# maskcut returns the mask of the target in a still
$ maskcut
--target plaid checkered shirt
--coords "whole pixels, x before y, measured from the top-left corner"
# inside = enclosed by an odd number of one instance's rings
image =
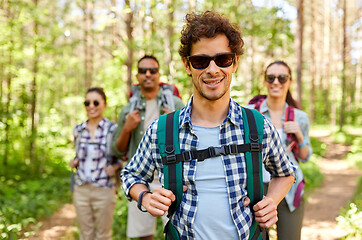
[[[111,142],[106,143],[107,139],[107,134],[110,132],[115,132],[117,125],[106,118],[103,118],[98,124],[95,133],[94,139],[91,143],[91,134],[87,126],[87,121],[75,126],[73,132],[75,139],[79,137],[79,144],[78,149],[76,149],[78,160],[79,158],[79,164],[76,175],[75,182],[78,186],[87,183],[91,183],[97,186],[102,187],[112,187],[114,183],[113,179],[108,176],[103,167],[106,166],[110,163],[107,163],[106,148],[107,147],[111,148]],[[86,179],[84,169],[84,165],[86,161],[87,153],[87,144],[94,144],[95,146],[94,156],[93,157],[91,171],[91,179]],[[114,157],[111,151],[111,163],[114,164],[121,164],[121,160]],[[113,137],[109,139],[113,139]]]
[[[243,206],[243,200],[247,197],[246,182],[246,164],[244,154],[221,156],[223,160],[231,216],[237,230],[240,239],[248,239],[249,235],[249,229],[252,223],[252,214],[250,208]],[[157,120],[155,120],[147,130],[134,156],[129,163],[122,171],[122,179],[124,192],[130,201],[129,189],[136,183],[142,183],[148,185],[153,179],[154,170],[158,170],[160,182],[164,183],[163,167],[158,148],[157,133]],[[183,240],[190,239],[195,239],[193,225],[197,209],[197,205],[202,203],[198,201],[198,197],[195,180],[197,163],[195,158],[189,162],[183,162],[183,184],[188,186],[187,191],[183,193],[181,204],[172,217],[172,223],[178,230]],[[266,169],[270,172],[272,177],[278,177],[294,175],[295,167],[290,163],[287,155],[283,148],[277,132],[273,125],[269,121],[264,118],[263,148],[262,153],[263,159]],[[237,144],[244,144],[244,130],[241,106],[231,98],[227,117],[219,127],[220,131],[219,135],[220,145]],[[192,97],[186,106],[181,109],[179,120],[179,134],[180,148],[181,152],[198,149],[198,140],[193,130],[190,118]]]

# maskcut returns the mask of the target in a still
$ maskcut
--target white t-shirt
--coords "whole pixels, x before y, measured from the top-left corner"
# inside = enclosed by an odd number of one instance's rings
[[[91,171],[93,162],[93,158],[95,150],[96,145],[94,144],[87,144],[87,153],[84,166],[84,174],[86,178],[86,182],[87,181],[91,182]]]

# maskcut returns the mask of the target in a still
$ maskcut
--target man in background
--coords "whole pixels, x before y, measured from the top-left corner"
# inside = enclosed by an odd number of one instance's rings
[[[138,72],[136,76],[138,80],[139,85],[134,86],[130,101],[121,111],[118,121],[118,125],[112,146],[114,152],[117,157],[124,157],[126,154],[129,159],[133,157],[145,131],[152,122],[159,117],[160,114],[165,114],[181,108],[184,106],[180,98],[173,94],[173,90],[174,86],[165,84],[160,85],[159,78],[160,80],[159,64],[158,60],[152,55],[144,55],[138,62]],[[152,216],[148,213],[139,211],[136,202],[130,201],[128,208],[127,231],[127,237],[132,238],[138,238],[141,240],[146,240],[153,239],[156,223],[156,218]],[[154,182],[150,184],[150,188],[153,189],[161,186],[156,176]],[[164,215],[164,224],[168,220]]]

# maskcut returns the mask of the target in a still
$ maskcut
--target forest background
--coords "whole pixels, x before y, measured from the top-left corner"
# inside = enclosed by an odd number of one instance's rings
[[[74,157],[72,127],[86,119],[83,102],[86,89],[92,86],[99,86],[105,89],[109,101],[105,116],[116,122],[121,109],[126,103],[131,84],[136,82],[137,60],[145,54],[154,54],[160,60],[161,81],[176,84],[185,103],[192,93],[192,84],[184,69],[178,52],[180,32],[183,26],[185,14],[191,11],[215,10],[224,14],[241,27],[245,46],[231,88],[231,94],[241,105],[245,105],[252,96],[264,92],[263,85],[264,68],[271,62],[280,59],[286,61],[292,68],[294,96],[309,115],[312,127],[322,125],[341,131],[360,127],[362,123],[361,113],[362,73],[362,3],[357,0],[265,0],[253,1],[229,0],[225,1],[177,0],[57,0],[0,0],[0,181],[0,205],[13,201],[12,206],[0,210],[0,233],[21,232],[23,227],[37,222],[35,218],[48,215],[59,206],[58,200],[71,201],[68,192],[69,174],[68,161]],[[46,190],[51,200],[36,191],[40,189]],[[28,218],[23,217],[24,212],[29,211]],[[30,211],[30,207],[37,209],[36,213]],[[34,195],[28,193],[33,188]]]

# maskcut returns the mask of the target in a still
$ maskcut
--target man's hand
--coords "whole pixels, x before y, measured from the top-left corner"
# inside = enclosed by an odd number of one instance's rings
[[[176,199],[175,195],[173,194],[171,190],[168,190],[164,188],[156,188],[153,193],[145,193],[142,200],[142,204],[145,208],[151,215],[155,217],[159,216],[163,216],[168,210],[171,205]],[[187,186],[183,185],[183,192],[187,191]]]
[[[75,168],[79,166],[79,160],[80,159],[76,158],[74,159],[69,162],[69,166],[72,168]]]
[[[142,204],[151,215],[155,217],[159,216],[163,216],[168,210],[173,201],[177,200],[176,199],[175,195],[169,190],[162,188],[158,188],[152,193],[145,193],[142,200]]]
[[[278,218],[277,217],[277,206],[270,197],[264,196],[262,200],[255,204],[253,208],[255,216],[255,220],[259,223],[260,226],[264,228],[268,228],[272,226],[273,224],[277,222]],[[247,196],[243,201],[243,206],[247,207],[250,203],[250,200]]]
[[[274,202],[272,198],[265,196],[264,195],[263,199],[256,204],[254,205],[253,209],[255,213],[255,219],[259,224],[260,226],[264,228],[268,228],[278,221],[277,212],[277,206]]]
[[[124,128],[125,128],[130,132],[136,128],[140,122],[141,120],[141,118],[139,110],[136,110],[126,115],[125,119],[126,119],[124,126]]]

